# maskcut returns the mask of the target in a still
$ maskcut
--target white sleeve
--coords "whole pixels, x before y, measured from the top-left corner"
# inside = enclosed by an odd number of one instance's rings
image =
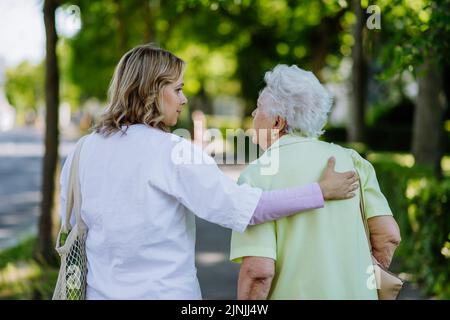
[[[199,217],[206,220],[234,230],[242,233],[246,228],[252,216],[261,196],[262,190],[257,188],[253,188],[246,184],[239,185],[230,178],[225,175],[217,166],[213,159],[196,146],[187,141],[182,141],[176,145],[172,152],[169,166],[173,167],[173,178],[162,183],[164,191],[177,198],[182,204]]]

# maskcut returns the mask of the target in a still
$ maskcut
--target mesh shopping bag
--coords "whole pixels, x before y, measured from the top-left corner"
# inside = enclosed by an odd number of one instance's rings
[[[80,153],[84,138],[82,138],[77,145],[74,154],[70,170],[69,180],[67,194],[66,213],[65,222],[62,226],[57,239],[56,249],[61,259],[61,263],[58,277],[53,296],[53,300],[85,300],[86,290],[87,260],[86,256],[85,243],[88,229],[81,218],[81,195],[78,168]],[[73,211],[77,219],[75,225],[72,227],[70,222]]]

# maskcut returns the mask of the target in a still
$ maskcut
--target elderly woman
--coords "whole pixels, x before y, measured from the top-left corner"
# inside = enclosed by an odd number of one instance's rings
[[[325,207],[282,219],[250,227],[243,234],[233,233],[231,244],[231,261],[242,262],[238,284],[238,299],[377,299],[377,290],[369,285],[373,272],[371,256],[361,215],[358,196],[349,200],[328,202]],[[279,65],[265,75],[266,86],[262,91],[257,102],[257,107],[253,113],[254,139],[266,153],[246,168],[240,176],[239,183],[244,183],[267,190],[290,187],[299,182],[306,183],[317,181],[323,169],[324,159],[335,156],[338,171],[357,169],[360,176],[366,214],[375,258],[385,267],[389,266],[394,252],[400,241],[399,230],[386,200],[380,190],[373,166],[355,151],[318,140],[323,131],[332,102],[331,97],[313,74],[294,66]],[[278,161],[279,165],[278,171],[271,175],[261,175],[263,164]]]

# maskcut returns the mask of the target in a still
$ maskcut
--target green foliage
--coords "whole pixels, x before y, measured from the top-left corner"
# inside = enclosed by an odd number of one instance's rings
[[[26,260],[32,256],[33,248],[34,244],[36,240],[35,237],[30,237],[25,239],[15,246],[4,250],[0,252],[0,269],[4,268],[9,262],[14,261]]]
[[[20,112],[33,111],[37,111],[38,104],[44,104],[44,69],[43,64],[33,65],[28,62],[22,62],[17,66],[6,71],[6,76],[5,91],[7,98],[11,104],[13,106]]]
[[[264,73],[280,63],[289,64],[296,64],[304,68],[310,69],[320,78],[322,69],[326,63],[326,58],[337,50],[339,43],[340,19],[346,9],[334,2],[304,1],[300,3],[295,1],[265,1],[251,2],[252,6],[233,1],[219,1],[217,12],[238,28],[235,37],[237,62],[238,66],[235,75],[241,84],[243,98],[246,102],[246,116],[251,113],[259,91],[264,85],[263,79]]]
[[[51,299],[58,274],[58,269],[47,266],[43,266],[37,263],[32,257],[33,248],[37,237],[30,237],[13,247],[0,252],[0,299]]]
[[[421,65],[426,57],[431,57],[433,61],[439,65],[446,63],[450,63],[450,39],[449,35],[450,25],[450,0],[419,0],[415,1],[401,0],[379,1],[383,19],[383,23],[381,33],[371,35],[375,43],[372,47],[374,56],[383,64],[384,68],[380,75],[385,80],[405,70],[416,71],[417,66]]]
[[[408,184],[407,195],[410,201],[408,208],[408,215],[412,233],[409,238],[412,254],[411,258],[405,261],[407,267],[413,268],[417,268],[417,277],[425,284],[425,288],[428,292],[438,294],[440,298],[450,299],[450,200],[450,178],[439,183],[433,178],[422,178],[418,179],[410,180]]]
[[[297,64],[305,68],[311,68],[320,78],[320,71],[338,48],[341,18],[348,9],[344,6],[345,2],[307,0],[301,2],[284,0],[246,1],[205,1],[201,0],[145,1],[132,0],[124,2],[109,0],[100,1],[77,0],[73,2],[81,8],[82,30],[69,42],[72,49],[69,72],[71,80],[80,88],[81,98],[95,97],[104,100],[114,68],[125,51],[139,44],[152,41],[175,53],[188,62],[186,73],[186,91],[188,95],[197,95],[203,88],[209,97],[224,94],[242,96],[246,104],[246,114],[249,115],[254,106],[259,91],[263,85],[263,74],[278,63]]]
[[[180,12],[178,6],[182,1],[165,1],[151,0],[147,1],[133,0],[126,1],[106,0],[76,0],[69,3],[80,6],[82,27],[77,35],[68,40],[72,52],[69,62],[68,74],[71,80],[80,88],[82,101],[94,97],[102,101],[106,99],[108,87],[115,67],[123,54],[134,46],[145,43],[154,42],[178,54],[177,47],[167,46],[168,38],[173,39],[175,43],[193,43],[188,31],[181,23],[186,15],[192,20],[194,15],[187,12]]]
[[[82,29],[74,38],[69,40],[73,53],[70,62],[70,76],[75,83],[79,86],[82,93],[82,98],[95,97],[99,98],[103,100],[106,98],[107,88],[112,77],[114,68],[121,56],[128,47],[125,31],[119,31],[119,27],[131,33],[133,24],[124,28],[123,23],[119,25],[119,20],[126,16],[117,2],[113,1],[88,1],[80,0],[73,2],[81,8]]]
[[[72,49],[67,39],[60,39],[58,43],[57,49],[57,53],[60,58],[58,62],[59,67],[60,71],[60,90],[61,102],[67,102],[71,107],[72,111],[79,109],[80,97],[80,87],[73,82],[70,77],[70,70],[72,58],[73,54]]]
[[[438,182],[432,175],[429,169],[423,168],[409,168],[390,161],[373,161],[382,191],[387,197],[392,210],[401,230],[402,241],[397,253],[401,261],[402,271],[413,274],[422,285],[426,294],[446,299],[450,299],[450,201],[450,178]]]

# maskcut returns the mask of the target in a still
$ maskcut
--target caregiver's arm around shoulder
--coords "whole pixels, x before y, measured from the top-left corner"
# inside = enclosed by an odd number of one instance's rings
[[[335,157],[329,158],[325,169],[319,182],[305,185],[300,187],[277,190],[267,191],[263,192],[252,217],[249,223],[251,225],[259,224],[265,222],[279,219],[297,212],[309,210],[323,207],[325,200],[335,200],[348,199],[354,196],[354,192],[358,187],[358,175],[353,171],[341,173],[335,172]]]
[[[176,161],[169,160],[165,162],[167,166],[163,174],[156,167],[149,184],[171,195],[197,216],[208,221],[239,232],[243,232],[249,224],[257,224],[279,219],[303,211],[323,207],[324,200],[339,199],[345,199],[354,196],[353,192],[357,187],[357,176],[355,172],[338,173],[334,171],[335,159],[330,159],[319,182],[312,183],[302,186],[278,190],[264,191],[244,183],[239,185],[220,170],[214,160],[200,149],[194,146],[189,142],[182,139],[177,144],[177,154],[186,154]]]

